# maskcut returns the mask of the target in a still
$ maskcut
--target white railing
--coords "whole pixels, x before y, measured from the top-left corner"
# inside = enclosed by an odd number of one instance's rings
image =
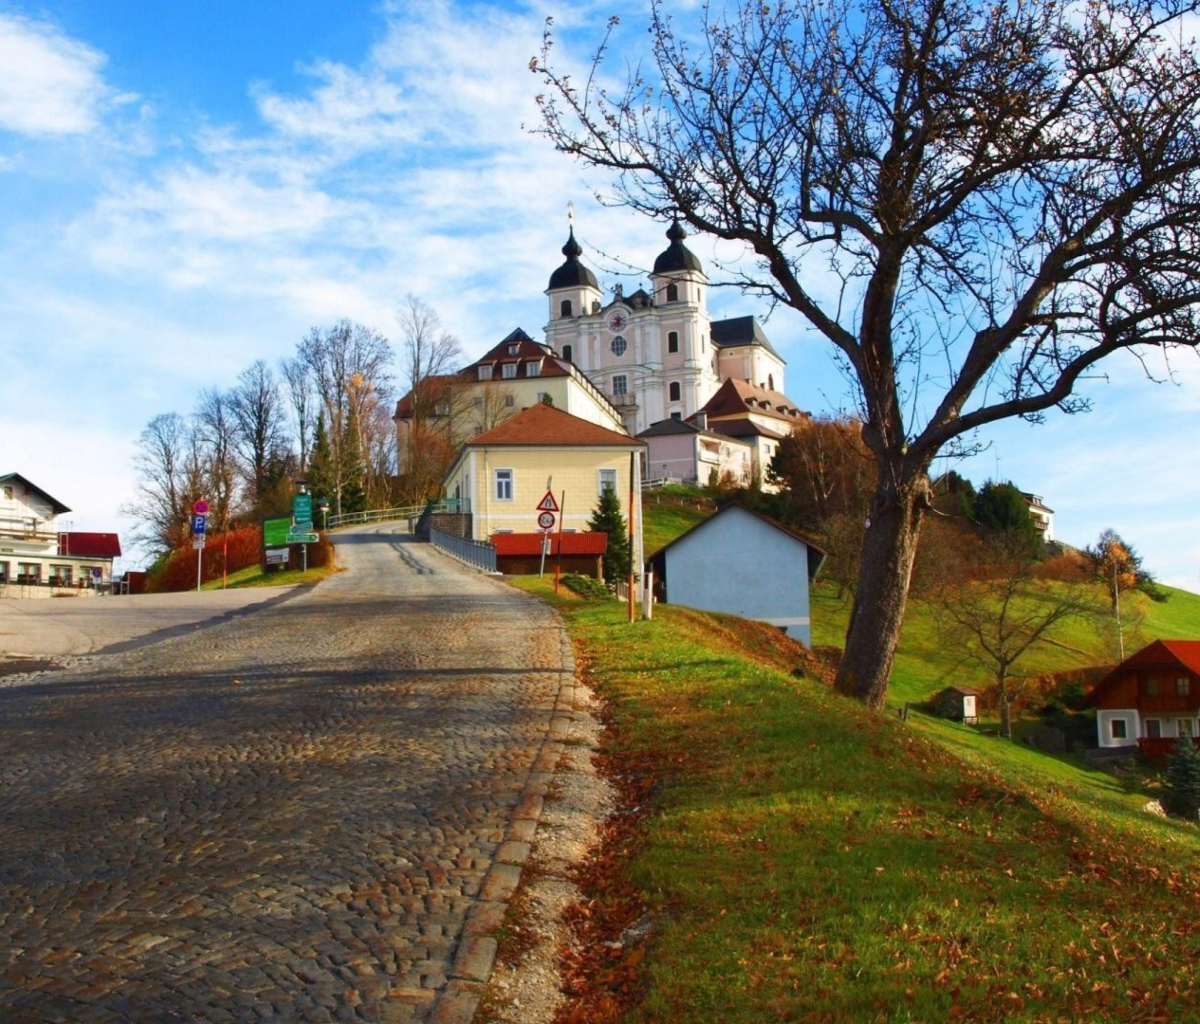
[[[419,505],[348,513],[328,516],[326,528],[330,529],[353,524],[363,524],[395,520],[408,520],[417,518],[426,510],[426,504]],[[458,504],[452,501],[444,501],[433,505],[432,512],[458,512]]]

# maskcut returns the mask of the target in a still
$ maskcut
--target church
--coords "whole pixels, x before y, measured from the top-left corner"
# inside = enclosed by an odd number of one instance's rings
[[[402,473],[416,467],[421,453],[440,443],[448,460],[465,443],[533,404],[546,403],[591,423],[643,440],[645,479],[670,479],[705,484],[721,478],[743,487],[753,482],[769,487],[765,473],[782,439],[807,417],[784,395],[784,363],[753,316],[711,320],[706,301],[708,281],[700,260],[685,246],[686,232],[676,220],[665,233],[669,245],[655,258],[647,292],[642,286],[627,296],[618,284],[607,304],[595,274],[581,260],[583,253],[571,227],[562,253],[566,260],[550,275],[544,342],[538,342],[517,328],[473,364],[451,374],[427,379],[399,401],[395,415]]]
[[[648,291],[641,287],[627,296],[619,285],[606,304],[595,275],[579,258],[584,254],[571,229],[562,253],[567,259],[551,274],[547,290],[549,316],[545,331],[545,345],[576,366],[617,407],[626,430],[635,436],[661,420],[687,420],[704,409],[726,379],[734,379],[778,396],[776,404],[790,405],[784,397],[784,363],[752,316],[712,321],[706,303],[708,281],[700,261],[684,244],[687,235],[677,220],[665,233],[670,245],[655,258]]]

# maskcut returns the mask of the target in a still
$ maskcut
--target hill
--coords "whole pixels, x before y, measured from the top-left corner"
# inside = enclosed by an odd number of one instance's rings
[[[653,621],[629,625],[616,602],[559,600],[590,680],[608,700],[612,731],[604,757],[628,794],[625,822],[596,860],[581,925],[589,939],[571,982],[580,996],[573,1021],[611,1020],[622,1006],[638,1021],[1179,1019],[1193,1013],[1199,957],[1200,835],[1196,827],[1145,813],[1154,777],[1125,779],[926,715],[874,714],[833,692],[799,648],[763,625],[660,605]],[[951,665],[916,619],[906,634],[893,700],[923,697],[945,679]],[[1179,632],[1200,621],[1200,597],[1175,592],[1169,604],[1148,609],[1145,628]],[[815,617],[827,640],[838,638],[839,604],[823,593]],[[1080,655],[1054,650],[1044,664],[1068,663]],[[648,941],[635,922],[653,921]]]

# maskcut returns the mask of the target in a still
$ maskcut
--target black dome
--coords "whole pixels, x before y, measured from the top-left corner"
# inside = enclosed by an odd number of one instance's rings
[[[680,271],[695,271],[703,273],[702,265],[698,258],[682,244],[687,234],[676,218],[665,234],[672,244],[656,258],[652,273],[659,274]]]
[[[561,251],[568,258],[550,277],[548,289],[552,290],[561,288],[590,287],[599,290],[597,277],[577,259],[584,252],[575,239],[571,227],[568,240]]]

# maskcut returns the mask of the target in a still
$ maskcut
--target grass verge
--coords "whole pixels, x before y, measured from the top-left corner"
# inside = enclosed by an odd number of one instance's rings
[[[791,674],[805,652],[766,626],[660,605],[654,621],[628,624],[618,603],[552,597],[550,584],[524,580],[523,586],[557,602],[571,632],[580,662],[611,708],[608,752],[618,773],[623,763],[654,772],[653,809],[612,875],[635,889],[652,909],[655,927],[648,954],[636,953],[637,999],[631,1007],[628,969],[594,977],[592,993],[571,1009],[572,1021],[612,1019],[622,1006],[631,1021],[1183,1019],[1194,1011],[1200,943],[1200,837],[1195,827],[1147,815],[1113,777],[916,714],[907,723],[839,697],[825,683]]]
[[[267,587],[301,585],[311,585],[319,582],[332,573],[337,571],[335,566],[311,568],[305,571],[291,570],[264,572],[261,566],[255,565],[229,574],[224,582],[219,579],[202,584],[202,590],[234,589],[252,587]]]

